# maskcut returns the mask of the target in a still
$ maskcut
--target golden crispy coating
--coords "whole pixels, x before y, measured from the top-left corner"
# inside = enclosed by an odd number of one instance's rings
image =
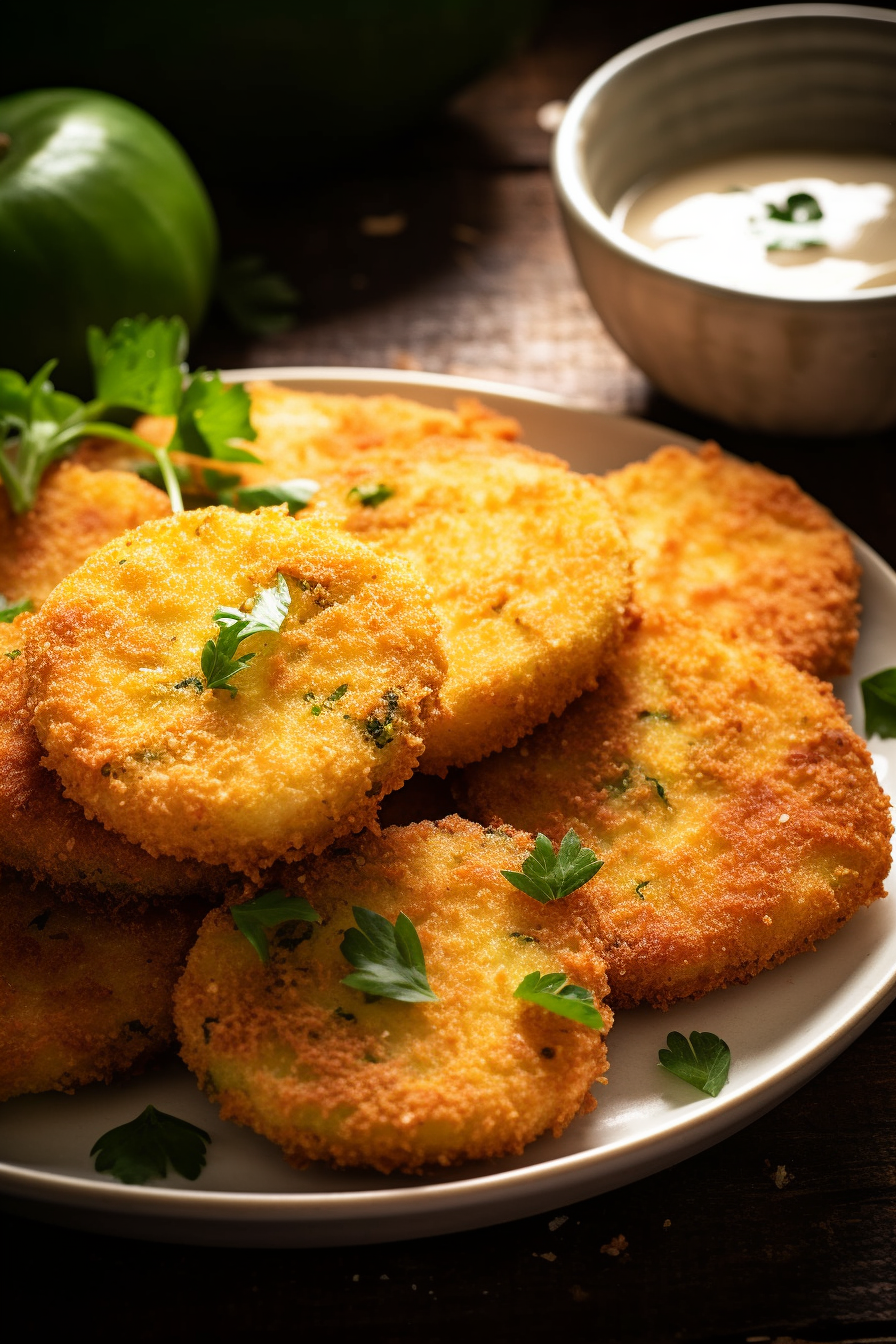
[[[858,596],[860,571],[845,530],[790,479],[726,455],[714,444],[707,444],[698,455],[671,446],[604,478],[635,547],[636,599],[646,607],[692,613],[701,624],[724,633],[736,632],[779,654],[798,667],[825,678],[848,673],[858,633]]]
[[[206,906],[191,905],[124,916],[90,914],[75,905],[61,903],[57,894],[0,869],[0,1101],[24,1093],[71,1089],[87,1082],[108,1081],[124,1071],[141,1066],[172,1043],[172,991]]]
[[[516,421],[493,412],[473,398],[459,399],[455,411],[435,408],[399,396],[383,395],[365,397],[290,390],[265,380],[246,384],[251,397],[251,420],[258,434],[257,440],[243,444],[260,459],[260,464],[223,464],[223,470],[240,474],[245,484],[305,478],[316,479],[339,468],[343,461],[359,452],[387,445],[408,447],[435,433],[473,439],[516,439],[520,429]],[[125,467],[139,464],[126,445],[93,441],[78,452],[85,465]],[[171,437],[174,422],[171,418],[146,416],[138,420],[134,430],[163,447]],[[209,466],[178,455],[181,465]]]
[[[599,1007],[605,990],[603,970],[581,929],[583,905],[572,900],[545,907],[516,892],[499,870],[518,867],[531,845],[530,837],[483,829],[454,817],[437,824],[424,822],[353,842],[285,875],[291,890],[305,897],[321,917],[321,925],[287,924],[270,935],[271,962],[264,966],[225,908],[208,916],[177,990],[175,1016],[184,1058],[228,1118],[249,1126],[280,1145],[297,1167],[319,1158],[338,1166],[368,1165],[385,1172],[515,1153],[547,1128],[558,1135],[576,1114],[594,1108],[589,1088],[607,1069],[603,1034],[512,996],[527,973],[565,971],[573,982],[591,990]],[[352,905],[374,910],[394,922],[403,911],[416,927],[424,952],[427,974],[439,1002],[407,1003],[369,997],[340,983],[352,969],[339,950],[343,934],[354,922]]]
[[[324,521],[291,519],[278,507],[247,515],[213,507],[150,523],[98,552],[55,590],[32,625],[27,656],[37,734],[68,793],[87,813],[151,853],[223,863],[248,873],[304,851],[318,852],[335,838],[374,822],[378,799],[409,776],[422,749],[424,721],[433,708],[444,665],[436,619],[422,581],[404,561],[379,556]],[[240,644],[238,655],[257,655],[233,682],[238,691],[204,689],[199,675],[204,644],[219,634],[211,619],[219,605],[247,610],[259,589],[273,586],[279,572],[288,583],[292,602],[280,633],[261,633]]]
[[[0,852],[8,865],[61,885],[63,897],[71,895],[85,905],[100,908],[126,903],[176,899],[192,894],[209,899],[217,898],[234,879],[228,868],[166,858],[155,858],[95,821],[88,821],[79,805],[65,798],[59,778],[41,766],[42,750],[32,727],[28,708],[25,657],[28,628],[34,617],[22,615],[11,625],[0,625],[0,645],[8,643],[20,651],[15,659],[0,655]]]
[[[866,747],[851,729],[829,687],[755,647],[656,616],[632,636],[597,693],[588,694],[516,748],[468,770],[463,783],[469,812],[483,821],[500,819],[559,840],[570,826],[605,862],[588,889],[598,916],[614,1004],[627,1007],[644,999],[661,1006],[751,977],[832,933],[860,907],[883,895],[882,882],[890,867],[889,803],[877,782]]]
[[[525,449],[434,438],[407,451],[391,450],[360,456],[324,483],[311,508],[342,518],[346,527],[382,554],[401,554],[419,569],[432,591],[448,654],[448,675],[441,693],[447,714],[430,730],[421,769],[435,775],[511,744],[590,686],[615,652],[624,628],[630,585],[630,551],[599,481],[573,473],[557,459]],[[393,492],[384,502],[366,506],[353,492],[381,483]]]
[[[150,519],[160,518],[171,512],[167,495],[135,476],[112,471],[90,471],[81,466],[65,462],[47,472],[39,488],[35,508],[20,517],[13,514],[4,492],[0,491],[0,592],[12,603],[28,597],[36,610],[58,582],[108,541]]]

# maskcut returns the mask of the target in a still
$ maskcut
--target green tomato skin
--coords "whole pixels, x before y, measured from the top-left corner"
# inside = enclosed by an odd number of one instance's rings
[[[9,147],[0,160],[0,365],[31,375],[46,359],[59,358],[56,386],[87,395],[92,387],[86,348],[86,329],[92,323],[106,330],[121,316],[181,316],[192,331],[200,323],[210,296],[217,259],[217,225],[205,189],[184,151],[160,124],[134,106],[108,94],[75,89],[51,89],[23,93],[0,100],[0,131],[9,137]]]

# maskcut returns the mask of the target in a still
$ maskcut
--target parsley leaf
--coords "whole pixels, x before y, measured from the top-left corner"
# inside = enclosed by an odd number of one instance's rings
[[[180,317],[150,319],[144,315],[136,318],[123,318],[115,323],[107,336],[96,326],[89,327],[87,335],[88,352],[93,366],[97,397],[108,405],[128,408],[143,413],[163,416],[176,414],[180,401],[188,337],[186,325]]]
[[[257,592],[251,613],[245,613],[235,608],[218,608],[213,619],[220,629],[217,638],[208,640],[201,654],[201,668],[208,689],[228,689],[234,698],[238,689],[229,684],[230,678],[245,668],[255,656],[255,651],[235,657],[238,646],[245,640],[260,633],[279,633],[287,614],[291,601],[288,587],[282,575],[278,572],[274,586]]]
[[[232,503],[233,507],[243,512],[250,512],[258,508],[287,503],[289,514],[293,515],[306,507],[320,486],[315,481],[299,478],[281,482],[271,482],[256,486],[245,486],[234,491],[231,500],[221,501]]]
[[[768,218],[784,222],[802,224],[819,220],[823,218],[823,212],[817,200],[810,193],[801,192],[790,195],[787,199],[786,205],[782,208],[776,206],[772,203],[766,203],[765,207]]]
[[[358,927],[347,929],[340,948],[341,953],[356,970],[341,982],[346,985],[372,995],[405,1002],[438,1001],[428,982],[422,948],[414,925],[405,914],[400,913],[394,926],[382,915],[362,907],[353,907],[353,914]]]
[[[96,1155],[95,1170],[108,1173],[125,1184],[144,1184],[150,1179],[167,1177],[169,1163],[177,1173],[189,1180],[196,1180],[205,1164],[206,1147],[211,1141],[208,1133],[192,1124],[148,1105],[142,1113],[132,1121],[112,1129],[100,1137],[91,1149],[90,1156]]]
[[[259,462],[257,455],[232,443],[234,439],[253,440],[258,436],[250,420],[250,397],[243,384],[223,385],[219,373],[198,371],[191,379],[182,396],[177,412],[177,425],[174,437],[168,446],[168,451],[180,451],[197,456],[232,462]]]
[[[659,1064],[673,1074],[712,1097],[717,1096],[727,1081],[731,1059],[730,1049],[724,1041],[712,1033],[693,1031],[689,1040],[679,1032],[671,1032],[667,1038],[667,1048],[658,1050]]]
[[[521,872],[502,870],[502,874],[513,886],[541,903],[561,899],[569,895],[593,878],[603,865],[592,850],[583,846],[574,830],[570,829],[563,838],[556,856],[551,841],[539,832],[532,852],[523,863]]]
[[[18,658],[21,654],[21,650],[16,649],[9,651],[4,651],[4,656],[11,661],[13,661]]]
[[[535,971],[526,976],[514,992],[514,996],[541,1007],[556,1014],[597,1030],[603,1030],[604,1024],[601,1015],[594,1006],[592,994],[584,988],[568,983],[566,975],[561,972],[542,975]]]
[[[883,738],[896,737],[896,668],[889,668],[862,680],[861,684],[865,713],[865,735],[868,739],[875,734]]]
[[[292,921],[320,922],[320,918],[304,897],[287,895],[283,889],[275,889],[263,893],[249,901],[229,907],[235,924],[254,948],[262,962],[267,964],[270,960],[268,943],[264,930]]]
[[[383,483],[366,483],[352,487],[348,492],[347,498],[351,501],[355,501],[366,507],[376,507],[390,498],[395,494],[395,489]]]
[[[300,295],[285,276],[269,269],[263,257],[255,255],[244,255],[232,259],[223,266],[218,279],[217,298],[236,327],[244,334],[260,336],[285,332],[294,326]]]
[[[18,615],[32,610],[33,604],[29,598],[22,599],[15,603],[11,603],[4,597],[0,596],[0,623],[12,623]]]
[[[386,708],[382,717],[372,716],[365,720],[363,727],[365,732],[373,741],[376,748],[381,751],[394,740],[395,732],[394,721],[398,708],[398,697],[394,689],[384,693],[383,700]]]

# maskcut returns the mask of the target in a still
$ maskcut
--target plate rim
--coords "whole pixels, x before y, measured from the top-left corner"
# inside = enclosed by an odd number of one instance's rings
[[[340,1222],[348,1217],[365,1227],[375,1220],[398,1220],[421,1214],[458,1213],[491,1202],[507,1204],[539,1189],[566,1196],[566,1203],[590,1197],[593,1183],[605,1190],[643,1177],[645,1168],[628,1175],[626,1170],[651,1149],[660,1160],[652,1170],[672,1165],[743,1127],[796,1091],[847,1047],[896,997],[896,963],[865,992],[836,1026],[741,1088],[713,1100],[712,1110],[686,1108],[672,1115],[662,1133],[627,1138],[509,1170],[408,1187],[328,1192],[247,1192],[123,1185],[110,1179],[71,1176],[0,1161],[0,1196],[152,1221],[172,1217],[193,1222],[224,1218],[237,1223]],[[408,388],[431,388],[492,398],[499,397],[584,415],[613,424],[620,422],[663,432],[668,428],[640,417],[611,414],[553,393],[502,382],[418,371],[342,366],[279,366],[222,371],[224,381],[397,383]],[[864,571],[873,571],[896,590],[896,571],[862,539],[849,532]],[[697,446],[699,440],[669,429],[670,441]]]

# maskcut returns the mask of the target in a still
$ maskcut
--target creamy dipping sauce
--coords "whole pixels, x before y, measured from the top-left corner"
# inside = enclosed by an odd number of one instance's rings
[[[766,152],[732,157],[693,168],[663,180],[638,184],[622,198],[613,211],[612,223],[656,253],[663,266],[683,275],[731,288],[780,297],[833,298],[896,283],[896,158],[880,155],[803,152]]]

